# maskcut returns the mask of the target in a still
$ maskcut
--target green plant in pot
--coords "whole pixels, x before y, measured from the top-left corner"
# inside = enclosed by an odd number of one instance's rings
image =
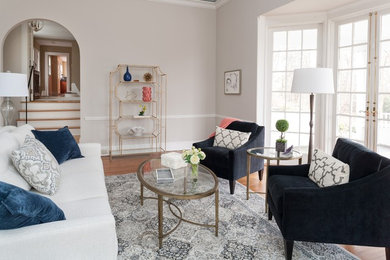
[[[276,140],[276,145],[275,143],[276,151],[279,152],[285,152],[287,147],[287,141],[285,138],[285,133],[288,129],[289,128],[289,124],[287,120],[283,119],[281,119],[277,121],[275,125],[276,128],[281,134],[280,138]]]

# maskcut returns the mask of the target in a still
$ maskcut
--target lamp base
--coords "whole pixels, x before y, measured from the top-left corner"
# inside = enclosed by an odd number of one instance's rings
[[[7,126],[11,124],[11,121],[15,112],[15,107],[10,97],[5,97],[3,103],[2,103],[0,108],[4,121],[4,126]]]

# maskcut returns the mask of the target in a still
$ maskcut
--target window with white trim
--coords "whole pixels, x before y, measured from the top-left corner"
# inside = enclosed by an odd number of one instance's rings
[[[274,145],[275,140],[279,138],[280,134],[275,127],[276,120],[283,119],[288,120],[290,127],[286,134],[286,138],[289,145],[304,147],[308,146],[309,138],[309,114],[310,110],[309,103],[309,95],[301,94],[291,93],[291,88],[294,70],[301,68],[312,68],[317,67],[318,61],[319,31],[318,26],[308,27],[272,30],[271,35],[272,42],[270,50],[271,64],[272,64],[270,72],[271,96],[270,128],[270,145]]]

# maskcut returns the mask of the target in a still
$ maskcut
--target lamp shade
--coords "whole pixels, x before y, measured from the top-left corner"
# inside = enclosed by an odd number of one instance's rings
[[[306,93],[327,94],[334,94],[334,85],[333,70],[329,68],[305,68],[303,69],[296,69],[294,72],[292,87],[291,92],[296,93]]]
[[[23,97],[28,96],[27,79],[27,75],[23,74],[15,73],[0,73],[0,96],[3,97]]]

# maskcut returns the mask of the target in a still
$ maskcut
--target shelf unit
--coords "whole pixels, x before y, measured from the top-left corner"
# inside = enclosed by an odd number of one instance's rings
[[[114,71],[110,72],[109,82],[110,84],[109,103],[109,154],[111,159],[115,156],[120,156],[132,154],[137,154],[166,151],[166,128],[167,80],[167,75],[161,71],[158,66],[148,66],[120,64]],[[150,87],[152,91],[152,100],[147,102],[142,100],[142,87]],[[131,133],[132,127],[143,127],[146,131],[141,135],[136,135]],[[131,81],[124,81],[123,76],[127,67],[135,80]],[[143,75],[148,72],[152,74],[152,81],[142,81]],[[141,105],[145,105],[147,109],[144,116],[139,116],[138,113]]]

